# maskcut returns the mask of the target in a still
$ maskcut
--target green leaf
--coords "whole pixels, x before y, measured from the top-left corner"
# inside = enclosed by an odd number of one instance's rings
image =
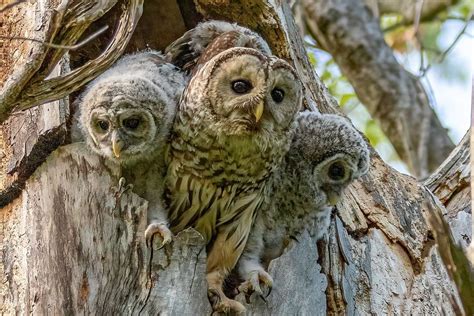
[[[341,97],[339,102],[341,107],[344,107],[350,100],[355,98],[356,97],[355,94],[351,93],[349,94],[343,94],[342,97]]]

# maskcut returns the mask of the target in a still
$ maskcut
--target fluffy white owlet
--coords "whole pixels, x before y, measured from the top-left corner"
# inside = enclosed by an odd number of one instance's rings
[[[195,28],[188,31],[181,37],[167,47],[165,51],[168,60],[181,68],[188,73],[195,73],[199,67],[203,65],[213,57],[219,53],[234,47],[242,47],[253,48],[261,52],[266,55],[271,55],[271,51],[266,41],[260,35],[249,29],[236,24],[223,21],[213,20],[199,23]]]
[[[290,238],[298,236],[304,229],[308,229],[310,225],[315,225],[317,238],[321,237],[326,232],[329,225],[330,213],[345,187],[368,171],[369,165],[369,150],[363,138],[347,119],[340,116],[310,112],[302,112],[297,116],[295,132],[290,149],[278,170],[274,172],[269,184],[272,196],[259,210],[255,224],[250,234],[246,248],[238,264],[238,272],[245,281],[240,290],[249,294],[254,290],[261,294],[260,283],[272,289],[272,278],[263,267],[268,265],[271,260],[281,255]]]
[[[171,227],[176,232],[190,226],[195,227],[211,245],[208,254],[208,273],[207,278],[211,303],[216,311],[245,310],[243,305],[226,297],[221,289],[225,278],[235,265],[245,246],[255,215],[265,196],[265,185],[270,175],[289,149],[291,125],[301,104],[302,87],[292,67],[282,59],[267,56],[252,48],[230,48],[220,53],[203,65],[191,79],[181,98],[172,132],[167,180]]]
[[[185,85],[185,78],[178,68],[166,62],[160,52],[146,51],[124,57],[90,84],[82,96],[80,119],[80,125],[87,143],[91,149],[111,162],[121,166],[122,177],[133,186],[133,191],[149,202],[148,225],[145,235],[148,244],[155,233],[160,233],[164,244],[171,240],[172,234],[168,227],[167,214],[163,202],[164,180],[166,169],[164,162],[165,148],[178,101]]]

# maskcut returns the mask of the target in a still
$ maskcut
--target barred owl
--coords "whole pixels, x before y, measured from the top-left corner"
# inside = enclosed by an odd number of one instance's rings
[[[160,233],[164,244],[171,240],[172,234],[168,227],[167,214],[163,202],[164,179],[166,172],[164,152],[178,101],[186,82],[184,74],[176,67],[166,62],[160,53],[152,51],[145,51],[136,54],[125,56],[90,84],[81,98],[80,109],[80,126],[89,147],[94,151],[112,163],[120,165],[123,178],[133,185],[133,191],[149,202],[148,225],[145,235],[148,244],[155,233]]]
[[[255,49],[238,47],[228,49],[218,54],[201,66],[191,79],[181,98],[172,132],[167,179],[167,190],[170,206],[171,229],[176,232],[190,226],[196,228],[210,244],[208,255],[208,280],[210,300],[216,311],[244,311],[243,305],[226,297],[223,292],[222,285],[229,271],[233,269],[245,246],[255,215],[265,196],[265,184],[270,175],[283,158],[289,147],[291,126],[295,116],[301,105],[302,89],[294,70],[288,63],[278,58],[267,56]]]
[[[188,73],[193,73],[197,72],[198,68],[203,65],[213,57],[219,53],[234,47],[242,47],[253,48],[261,52],[266,55],[271,55],[271,51],[266,41],[257,33],[249,29],[236,24],[223,21],[213,20],[199,23],[195,28],[188,31],[181,37],[168,46],[165,51],[167,59],[181,68]]]
[[[254,226],[251,231],[245,251],[239,261],[237,269],[242,278],[246,280],[240,289],[248,294],[255,291],[261,294],[260,284],[271,288],[273,280],[263,267],[271,260],[281,255],[290,238],[295,237],[310,225],[315,224],[317,238],[321,237],[327,230],[331,211],[345,187],[368,171],[369,163],[369,150],[363,138],[347,119],[340,116],[310,112],[302,112],[297,117],[293,140],[290,149],[280,167],[273,175],[270,181],[271,198],[264,205],[259,212]]]

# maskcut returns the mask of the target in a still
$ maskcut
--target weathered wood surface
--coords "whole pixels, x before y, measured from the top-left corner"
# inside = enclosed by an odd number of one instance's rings
[[[81,144],[74,144],[55,151],[27,182],[26,187],[19,198],[1,210],[0,245],[1,250],[0,281],[0,313],[87,313],[128,314],[133,313],[156,314],[159,310],[164,315],[205,315],[211,313],[205,290],[205,247],[194,232],[185,232],[163,250],[155,250],[152,258],[150,283],[149,266],[150,253],[144,246],[143,237],[146,215],[146,202],[129,191],[117,200],[114,188],[117,184],[117,171],[83,149]],[[269,270],[275,280],[275,288],[266,303],[257,298],[253,304],[247,306],[249,314],[257,315],[332,314],[454,314],[458,308],[453,287],[441,263],[423,215],[427,211],[426,202],[437,208],[425,188],[413,178],[400,174],[386,165],[373,152],[371,169],[368,175],[350,187],[334,215],[327,239],[318,243],[306,233],[290,246],[284,255],[271,263]],[[336,103],[311,68],[289,8],[285,2],[246,0],[236,2],[225,0],[195,0],[197,13],[180,7],[188,16],[227,19],[250,27],[260,32],[268,39],[276,54],[293,62],[305,86],[306,106],[325,112],[337,112]]]
[[[140,311],[152,315],[158,314],[189,315],[196,311],[209,311],[210,307],[207,301],[205,279],[205,258],[204,241],[196,231],[186,231],[179,234],[172,244],[160,250],[154,249],[151,262],[151,251],[145,247],[144,232],[146,225],[147,202],[128,190],[119,197],[116,192],[118,170],[104,164],[103,160],[88,151],[81,142],[61,148],[54,152],[29,180],[21,198],[2,210],[1,245],[2,262],[0,274],[0,314],[16,314],[136,314]]]
[[[58,108],[59,103],[55,102],[37,109],[13,116],[1,126],[2,140],[0,144],[0,154],[3,158],[0,167],[0,208],[19,194],[22,186],[32,171],[28,174],[25,170],[34,169],[33,165],[37,164],[35,157],[46,156],[59,145],[54,147],[53,143],[60,143],[65,129],[65,107]],[[40,66],[42,60],[41,55],[45,54],[47,49],[42,44],[23,41],[12,41],[0,38],[0,99],[15,97],[18,92],[12,85],[23,86],[30,78],[24,74],[32,71]],[[0,14],[0,36],[27,36],[41,40],[45,39],[51,26],[51,9],[57,5],[58,1],[38,1],[25,3],[20,6],[16,6]],[[56,72],[60,72],[60,67],[56,67]],[[51,138],[52,134],[57,137]],[[1,113],[4,108],[0,108]]]
[[[443,213],[451,228],[456,242],[460,243],[463,247],[467,247],[472,240],[472,228],[471,224],[472,212],[471,196],[470,147],[470,131],[463,138],[460,143],[456,148],[434,174],[427,179],[424,183],[439,199],[441,203],[445,206],[445,212]]]
[[[4,152],[5,159],[0,169],[4,176],[0,180],[0,207],[4,206],[18,196],[21,192],[27,179],[48,156],[54,150],[59,146],[67,141],[68,133],[69,104],[68,99],[63,99],[41,105],[41,106],[19,113],[9,118],[0,128],[0,133],[2,133],[2,141],[0,150]],[[58,66],[53,70],[52,75],[59,75],[66,71],[62,68],[67,68],[66,61]]]

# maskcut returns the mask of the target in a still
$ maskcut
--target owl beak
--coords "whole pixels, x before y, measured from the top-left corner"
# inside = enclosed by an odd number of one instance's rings
[[[114,141],[113,140],[112,145],[113,152],[116,158],[119,158],[123,147],[123,143],[120,141]]]
[[[329,191],[327,194],[328,201],[329,205],[334,206],[335,206],[340,199],[340,195],[337,193],[333,191]]]
[[[261,118],[263,114],[264,108],[264,102],[262,99],[258,104],[256,108],[255,109],[255,113],[254,111],[256,122],[258,123]]]
[[[119,158],[124,145],[123,141],[119,139],[118,135],[115,133],[113,133],[112,136],[112,150],[116,158]]]

